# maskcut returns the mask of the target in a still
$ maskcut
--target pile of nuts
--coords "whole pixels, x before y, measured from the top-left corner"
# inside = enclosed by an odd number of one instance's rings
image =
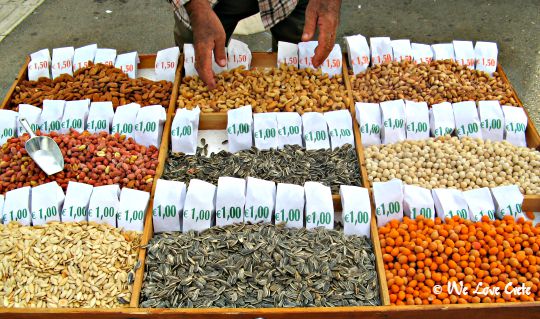
[[[344,109],[349,109],[349,99],[344,85],[342,76],[329,77],[320,70],[309,69],[299,69],[293,66],[282,65],[278,68],[244,70],[243,66],[217,74],[217,88],[209,91],[205,84],[197,77],[186,77],[182,79],[178,103],[178,108],[194,109],[198,105],[203,112],[209,113],[216,112],[222,112],[250,104],[256,113],[267,112],[278,112],[282,111],[303,113],[312,111],[321,112]]]
[[[64,223],[54,222],[39,226],[22,226],[15,222],[0,226],[0,306],[22,308],[62,308],[66,307],[77,308],[110,308],[127,306],[131,298],[133,278],[141,236],[134,232],[123,232],[109,225],[92,223]]]
[[[114,107],[134,102],[142,106],[153,105],[161,105],[168,108],[173,87],[173,83],[164,80],[156,82],[143,78],[131,79],[118,68],[102,64],[98,64],[82,68],[76,71],[73,76],[64,74],[53,80],[41,77],[38,81],[22,81],[16,88],[9,105],[10,109],[16,110],[19,104],[28,104],[41,107],[44,99],[64,100],[68,101],[75,100],[89,99],[93,102],[106,101],[111,101]]]
[[[126,187],[150,192],[152,187],[158,163],[158,150],[155,146],[146,147],[135,143],[132,138],[126,139],[125,135],[101,133],[97,134],[91,134],[86,131],[82,133],[73,130],[68,134],[60,134],[53,132],[49,135],[60,147],[65,163],[64,170],[48,177],[30,157],[25,149],[25,143],[30,137],[26,134],[21,137],[9,139],[0,149],[0,195],[8,191],[25,186],[35,186],[55,180],[65,190],[69,181],[82,182],[96,186],[118,184],[122,187]]]
[[[483,187],[493,187],[514,184],[518,185],[523,194],[540,194],[540,152],[524,147],[517,147],[505,141],[501,142],[496,142],[488,140],[444,136],[436,139],[432,138],[419,141],[404,141],[399,143],[383,145],[374,145],[365,149],[367,171],[371,182],[382,182],[397,178],[402,180],[407,184],[416,185],[430,189],[435,188],[454,188],[465,190]]]
[[[504,81],[496,71],[491,78],[487,73],[470,69],[449,60],[443,61],[434,61],[430,63],[395,62],[373,66],[365,72],[355,75],[351,80],[354,97],[356,101],[377,103],[390,100],[405,99],[420,102],[426,102],[430,105],[446,101],[450,102],[490,100],[499,100],[501,104],[517,105],[517,101],[514,99],[510,85]]]

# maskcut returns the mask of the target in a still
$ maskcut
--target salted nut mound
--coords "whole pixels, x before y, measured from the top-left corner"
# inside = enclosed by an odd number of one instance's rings
[[[415,64],[411,62],[395,62],[373,66],[363,73],[353,76],[351,83],[355,101],[376,103],[390,100],[405,99],[420,102],[426,102],[431,105],[443,102],[450,102],[492,100],[499,100],[501,104],[517,105],[517,101],[513,97],[510,85],[504,82],[501,76],[496,72],[491,76],[484,72],[469,69],[449,60],[435,61],[429,64],[425,63]]]
[[[112,101],[114,107],[131,103],[137,103],[142,106],[153,105],[161,105],[168,108],[173,84],[167,81],[153,81],[143,78],[131,79],[118,68],[102,64],[96,64],[77,70],[72,77],[66,73],[53,80],[41,77],[38,81],[22,81],[15,89],[9,108],[16,110],[19,104],[28,104],[41,107],[44,99],[64,100],[68,101],[75,100],[89,99],[93,102],[106,101]]]
[[[184,108],[191,109],[197,106],[201,107],[202,112],[210,113],[215,112],[222,112],[250,104],[255,112],[278,112],[282,111],[303,113],[312,111],[321,112],[344,109],[348,108],[349,99],[347,95],[342,76],[329,77],[320,70],[308,69],[299,69],[293,66],[282,65],[278,68],[257,69],[246,70],[242,67],[223,72],[217,75],[217,88],[210,91],[198,77],[186,77],[182,80],[178,102],[178,108]]]

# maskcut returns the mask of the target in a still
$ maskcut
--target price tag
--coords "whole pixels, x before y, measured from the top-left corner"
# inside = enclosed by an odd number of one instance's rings
[[[117,227],[125,230],[142,232],[144,228],[144,219],[150,197],[150,193],[143,191],[131,189],[125,187],[121,189],[119,208],[117,216]]]
[[[371,238],[370,228],[371,216],[371,205],[368,190],[365,188],[354,186],[340,185],[340,191],[341,201],[343,210],[342,214],[343,218],[344,232],[345,235],[353,235],[364,236]]]
[[[454,48],[452,43],[441,43],[439,44],[435,44],[431,45],[433,53],[434,59],[435,60],[448,60],[455,61],[455,57]]]
[[[40,119],[42,111],[40,108],[27,104],[19,104],[18,109],[18,118],[26,118],[32,130],[35,132],[40,129]],[[18,120],[17,121],[17,136],[23,136],[26,132]]]
[[[196,179],[191,179],[187,191],[183,215],[183,232],[187,232],[192,230],[200,232],[211,227],[212,216],[213,216],[215,209],[215,198],[216,188],[213,184]]]
[[[237,223],[242,223],[244,220],[244,207],[246,200],[246,181],[245,179],[230,177],[219,177],[216,195],[216,226],[222,226],[231,225]]]
[[[285,145],[296,145],[303,146],[302,135],[302,119],[300,115],[296,112],[280,112],[275,114],[277,120],[278,132],[278,148],[283,149]]]
[[[434,202],[437,215],[439,217],[443,220],[446,218],[451,218],[457,215],[458,216],[463,219],[471,219],[470,214],[467,203],[463,194],[462,191],[455,189],[433,189],[432,194]]]
[[[444,102],[432,105],[431,109],[429,110],[430,124],[431,131],[434,137],[438,137],[446,135],[451,135],[455,129],[455,122],[452,104],[448,102]]]
[[[275,224],[285,223],[285,227],[292,228],[302,228],[304,225],[304,206],[305,202],[304,195],[304,186],[284,183],[278,183],[277,186],[275,206]]]
[[[375,103],[371,103],[355,102],[355,112],[359,127],[361,135],[362,145],[364,146],[377,145],[381,144],[381,135],[382,119],[381,110],[379,104]]]
[[[311,229],[319,227],[323,227],[326,229],[334,229],[334,210],[332,196],[330,187],[329,187],[317,182],[307,182],[304,184],[305,196],[306,229]]]
[[[186,185],[182,182],[158,179],[156,185],[155,193],[153,203],[153,227],[155,233],[177,231],[181,231],[181,226],[180,222],[184,207],[184,203],[186,195]]]
[[[232,154],[242,150],[249,149],[253,146],[253,136],[252,129],[253,125],[252,108],[250,104],[242,107],[228,111],[227,114],[228,118],[227,127],[229,150]]]
[[[115,66],[117,68],[121,70],[125,73],[131,78],[133,79],[137,77],[137,67],[139,59],[138,54],[137,52],[131,52],[129,53],[121,54],[116,57]]]
[[[318,41],[309,41],[307,42],[302,42],[298,43],[298,47],[299,67],[300,69],[311,68],[313,68],[312,59],[314,55],[315,49],[318,45]]]
[[[383,125],[381,135],[383,144],[390,144],[399,142],[405,140],[406,136],[405,123],[406,123],[405,104],[403,100],[395,100],[393,101],[389,101],[381,102],[380,105],[382,117],[382,121]]]
[[[299,59],[298,52],[298,45],[293,43],[278,41],[277,62],[277,68],[280,64],[291,65],[298,68]]]
[[[330,141],[329,137],[327,124],[323,114],[316,112],[307,112],[302,115],[303,131],[306,148],[307,150],[328,149],[330,148]]]
[[[491,193],[489,188],[479,188],[462,192],[468,206],[471,218],[474,221],[480,221],[483,216],[488,216],[490,220],[495,220],[495,207]]]
[[[98,64],[99,63],[111,66],[114,66],[116,61],[116,55],[117,53],[115,49],[101,48],[97,48],[94,60],[94,64]]]
[[[148,147],[152,145],[158,148],[160,144],[163,130],[163,126],[166,119],[166,112],[162,105],[151,105],[140,108],[136,117],[134,138],[137,143]]]
[[[31,187],[29,186],[24,187],[9,191],[6,193],[5,198],[3,210],[3,223],[6,224],[12,221],[18,221],[20,224],[30,226],[31,222],[30,199]]]
[[[501,218],[505,216],[511,216],[515,219],[524,218],[524,215],[522,209],[522,205],[524,197],[520,191],[518,185],[508,185],[506,186],[500,186],[491,188],[491,192],[493,196],[496,206],[496,211],[497,217]]]
[[[108,101],[109,102],[93,102],[90,104],[90,108],[86,124],[86,128],[89,132],[93,133],[104,132],[110,134],[114,113],[113,106],[112,102]]]
[[[342,61],[343,55],[339,44],[335,44],[332,50],[321,66],[322,72],[329,75],[329,77],[333,77],[333,76],[342,74]]]
[[[523,108],[507,105],[502,106],[502,110],[504,114],[505,132],[505,140],[517,146],[527,146],[525,133],[527,126],[527,116]]]
[[[49,133],[55,131],[60,132],[62,125],[62,120],[64,111],[65,101],[63,100],[43,100],[43,107],[40,118],[40,128],[43,133]]]
[[[119,185],[115,184],[113,185],[106,185],[94,187],[89,201],[88,212],[88,221],[91,222],[104,223],[114,227],[118,226],[116,223],[117,213],[119,209],[120,200],[119,202],[120,189]]]
[[[479,113],[482,136],[485,140],[499,141],[503,141],[504,131],[505,125],[503,112],[500,105],[499,101],[495,100],[490,101],[478,101],[478,113]]]
[[[82,68],[88,67],[90,63],[94,61],[97,49],[97,44],[91,44],[86,46],[75,49],[74,53],[73,62],[73,70],[74,72]]]
[[[398,40],[391,40],[391,44],[393,55],[393,61],[402,62],[407,61],[412,62],[413,58],[412,49],[411,44],[409,39],[402,39]]]
[[[250,68],[252,57],[251,51],[246,43],[231,38],[228,45],[227,50],[228,63],[227,68],[232,69],[242,66],[247,70]]]
[[[352,118],[350,112],[347,110],[340,110],[336,111],[332,111],[324,113],[324,117],[326,121],[328,128],[332,150],[338,148],[346,144],[351,144],[354,148],[354,138],[352,124]]]
[[[257,223],[258,222],[271,223],[275,205],[276,193],[276,186],[274,182],[250,177],[247,177],[247,183],[246,196],[244,214],[244,221],[247,222]]]
[[[395,219],[401,221],[403,218],[403,182],[398,179],[393,179],[386,182],[373,182],[373,195],[375,203],[377,222],[378,227],[382,227],[388,222]]]
[[[198,74],[195,68],[195,52],[193,44],[185,43],[183,47],[184,61],[184,70],[185,76],[191,76],[189,77],[197,76]]]
[[[163,80],[173,82],[175,81],[175,77],[176,71],[178,64],[178,60],[180,53],[179,47],[173,47],[158,51],[156,56],[155,65],[156,80],[159,81]]]
[[[88,207],[91,195],[93,190],[93,186],[88,184],[70,181],[69,181],[66,193],[64,204],[61,215],[61,222],[80,222],[87,221],[88,217]]]
[[[90,99],[84,99],[86,100],[72,101],[66,101],[63,115],[61,125],[60,133],[69,133],[71,129],[73,129],[81,133],[85,130],[85,125],[88,119]]]
[[[18,121],[17,122],[18,113],[14,111],[10,110],[0,110],[0,146],[7,142],[8,139],[16,136],[17,129],[17,125]]]
[[[433,58],[433,52],[430,45],[417,43],[412,43],[411,46],[413,61],[416,63],[426,63],[428,64],[432,62]]]
[[[50,53],[48,49],[42,49],[42,50],[35,52],[30,55],[31,59],[28,65],[28,79],[31,81],[36,81],[42,77],[50,79],[50,74],[49,67],[51,63],[51,58]]]
[[[404,184],[403,189],[403,200],[404,214],[412,219],[417,219],[415,218],[421,215],[426,218],[434,220],[435,216],[434,202],[433,200],[431,191],[428,189],[413,185],[408,185]]]
[[[474,101],[465,101],[452,104],[455,121],[455,125],[457,132],[457,136],[460,138],[465,137],[478,138],[482,138],[482,132],[480,129],[480,122],[478,114],[476,105]]]
[[[453,44],[456,62],[460,65],[466,66],[470,69],[475,69],[475,54],[472,41],[461,41],[453,40]]]
[[[376,65],[386,63],[390,63],[393,59],[393,54],[390,37],[371,37],[370,39],[371,55],[371,59],[372,65]]]
[[[357,35],[345,37],[345,40],[347,47],[349,61],[349,65],[351,65],[354,74],[358,74],[365,71],[368,67],[370,62],[370,51],[369,46],[365,37],[359,34]]]
[[[498,51],[497,44],[493,42],[489,42],[477,41],[474,49],[476,64],[476,70],[485,72],[491,75],[496,71],[497,65],[497,59]]]
[[[64,47],[62,48],[57,48],[53,49],[51,66],[52,78],[54,79],[62,74],[66,74],[73,75],[73,67],[74,47]]]
[[[116,107],[111,130],[112,134],[117,134],[124,135],[128,138],[134,138],[135,130],[135,125],[137,118],[137,114],[141,108],[139,104],[135,103],[131,103],[129,104]]]
[[[276,113],[257,113],[253,115],[254,127],[254,139],[255,145],[258,149],[263,150],[267,150],[272,148],[276,149],[278,146],[278,128],[276,116]]]
[[[60,221],[60,216],[62,207],[65,197],[63,190],[56,182],[50,182],[32,188],[31,193],[32,226],[42,225],[52,221]]]
[[[171,144],[172,152],[181,152],[188,155],[196,155],[198,130],[200,111],[198,106],[192,110],[184,109],[177,109],[171,128]]]
[[[419,140],[428,139],[430,136],[430,124],[428,106],[426,102],[417,102],[405,100],[405,104],[406,124],[406,132],[407,140]]]

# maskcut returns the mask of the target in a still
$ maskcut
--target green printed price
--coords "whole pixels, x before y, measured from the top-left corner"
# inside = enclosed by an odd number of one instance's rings
[[[501,129],[502,125],[502,123],[501,119],[490,119],[492,120],[487,119],[482,121],[481,122],[481,127],[482,129],[491,130]]]
[[[192,132],[192,127],[189,125],[185,125],[187,126],[179,127],[179,126],[174,128],[171,132],[171,135],[174,137],[178,137],[191,136]]]
[[[255,131],[255,139],[263,139],[263,140],[275,138],[276,136],[276,129],[272,128],[269,128],[267,129]]]
[[[240,219],[242,216],[242,211],[241,207],[229,207],[228,212],[225,206],[223,208],[217,211],[216,214],[216,218],[220,219],[224,219],[227,221],[233,219]]]
[[[58,215],[58,212],[57,207],[53,206],[49,207],[48,206],[45,210],[42,208],[40,208],[38,212],[32,212],[32,219],[38,219],[46,221],[47,220]]]
[[[378,207],[376,209],[376,215],[379,216],[388,216],[399,213],[401,210],[401,204],[397,201],[393,202],[387,203],[383,203]]]
[[[526,124],[520,123],[509,122],[505,127],[507,131],[516,133],[525,132],[526,128]]]
[[[285,126],[281,128],[278,131],[279,136],[291,136],[300,134],[300,127],[298,126],[291,126],[287,127]]]
[[[250,132],[250,125],[247,123],[240,123],[238,124],[233,124],[227,128],[228,135],[229,134],[238,136],[241,134],[249,134]]]
[[[317,227],[326,225],[330,225],[332,221],[332,216],[330,212],[313,212],[311,213],[306,215],[306,224],[314,224],[316,228]]]
[[[439,127],[435,129],[434,133],[435,137],[443,136],[446,135],[450,135],[452,133],[453,129],[449,127]]]
[[[110,218],[115,217],[116,213],[114,207],[99,207],[99,206],[95,208],[95,218],[100,220],[104,218]],[[88,212],[89,217],[90,217],[94,218],[94,210],[90,209]]]
[[[119,134],[126,133],[132,133],[133,131],[133,124],[129,123],[125,123],[121,124],[119,123],[115,125],[114,125],[112,129],[113,134],[116,133],[121,133]]]
[[[275,218],[276,223],[283,222],[297,222],[301,220],[301,213],[300,209],[290,209],[287,213],[283,208],[282,210],[276,213]]]
[[[58,131],[62,128],[62,124],[60,120],[55,120],[57,121],[47,121],[43,122],[43,129],[50,132],[53,131]]]
[[[458,136],[468,136],[479,132],[479,128],[477,123],[468,123],[470,124],[460,126],[457,131]]]
[[[256,211],[253,206],[249,207],[251,208],[245,209],[244,213],[245,219],[257,220],[264,219],[268,219],[270,215],[270,211],[269,207],[261,206],[257,207]]]
[[[361,126],[360,125],[360,130],[361,134],[379,134],[380,132],[380,125],[374,124],[369,124],[367,123]]]
[[[323,130],[319,130],[321,131],[313,131],[306,134],[305,133],[304,139],[307,141],[311,142],[326,141],[328,137],[327,134],[327,132]]]
[[[351,224],[357,226],[355,225],[364,224],[368,224],[369,220],[369,216],[368,212],[364,211],[359,211],[355,212],[353,211],[349,211],[351,212],[344,214],[344,219],[345,223]]]
[[[411,218],[414,219],[418,216],[421,215],[426,218],[427,218],[431,219],[433,215],[433,212],[431,208],[424,208],[425,207],[418,209],[416,208],[412,208],[411,210],[412,214]]]
[[[107,128],[107,121],[105,120],[92,120],[87,123],[88,125],[88,129],[93,130],[103,130]]]
[[[501,213],[504,215],[508,215],[513,217],[516,218],[518,214],[521,214],[522,212],[522,205],[520,204],[517,204],[513,205],[509,205],[502,209],[501,208]]]
[[[74,207],[72,206],[68,208],[70,209],[65,209],[65,207],[62,211],[62,216],[64,216],[68,215],[70,218],[85,217],[87,216],[87,208],[85,207]]]
[[[142,221],[144,217],[144,211],[142,210],[134,210],[130,212],[131,211],[127,210],[124,213],[125,220],[124,218],[124,220],[130,223],[138,221]]]
[[[389,118],[383,122],[385,128],[395,129],[399,129],[404,128],[404,119],[397,119]]]
[[[142,121],[136,124],[135,125],[135,130],[143,133],[152,132],[156,132],[157,128],[157,123],[155,122],[144,122]]]
[[[163,205],[158,205],[153,211],[153,215],[154,217],[163,219],[173,217],[174,219],[177,215],[177,210],[175,205],[169,205],[161,206]]]
[[[211,217],[211,211],[202,209],[198,211],[197,213],[195,208],[190,209],[192,210],[184,210],[183,214],[184,218],[189,219],[188,218],[196,222],[201,221],[209,221]]]
[[[67,120],[62,122],[61,125],[63,129],[79,129],[83,128],[83,120],[81,119],[67,119]]]
[[[479,215],[482,216],[488,216],[488,218],[493,219],[491,220],[495,219],[495,211],[493,210],[487,210],[486,212],[482,211],[480,211]]]
[[[344,129],[333,129],[329,131],[331,137],[336,137],[340,138],[345,137],[350,137],[352,134],[351,130],[346,128]]]
[[[406,129],[408,132],[417,133],[424,133],[428,131],[429,126],[427,122],[409,122],[411,123],[407,123]]]
[[[0,138],[11,137],[15,136],[14,135],[14,129],[12,128],[4,128],[4,129],[0,135]]]
[[[456,215],[460,217],[460,218],[467,219],[468,215],[468,213],[466,209],[459,209],[455,211],[450,210],[449,209],[448,214],[450,217],[454,217]]]
[[[28,211],[25,207],[24,209],[20,209],[16,211],[11,211],[7,214],[12,218],[9,218],[13,221],[14,220],[20,220],[28,218]]]

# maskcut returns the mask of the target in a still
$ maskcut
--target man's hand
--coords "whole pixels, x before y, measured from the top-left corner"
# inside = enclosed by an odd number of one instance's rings
[[[339,20],[341,0],[310,0],[306,10],[304,31],[302,37],[302,41],[308,41],[312,39],[318,26],[319,31],[318,42],[312,61],[314,67],[319,67],[324,61],[326,59],[333,48],[336,37],[336,31],[339,24]]]
[[[212,53],[213,51],[216,63],[222,67],[226,65],[225,45],[226,39],[226,35],[223,26],[207,0],[191,0],[185,7],[189,15],[192,29],[195,53],[195,67],[202,81],[207,85],[209,89],[214,89],[216,85],[215,75],[212,69]]]

